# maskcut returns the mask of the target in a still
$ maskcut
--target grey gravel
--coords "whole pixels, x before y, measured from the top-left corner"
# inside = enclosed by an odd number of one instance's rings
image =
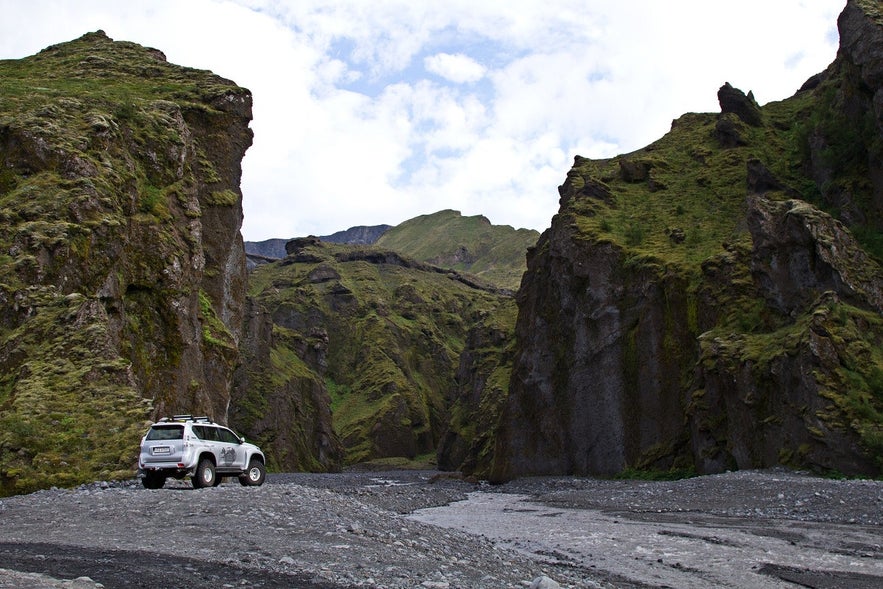
[[[463,481],[444,474],[420,471],[271,475],[263,487],[251,488],[228,482],[216,488],[193,490],[188,482],[170,481],[163,490],[147,491],[135,482],[89,484],[73,490],[53,489],[0,501],[0,587],[70,587],[78,589],[156,586],[155,576],[166,587],[455,588],[619,588],[733,586],[782,587],[883,587],[883,483],[876,481],[836,481],[785,471],[743,471],[672,482],[621,481],[566,477],[530,478],[498,486]],[[715,576],[714,567],[743,575],[735,586]]]

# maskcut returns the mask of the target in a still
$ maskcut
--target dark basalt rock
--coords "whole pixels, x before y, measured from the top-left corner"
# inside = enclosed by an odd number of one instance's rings
[[[792,200],[782,202],[772,201],[752,195],[748,200],[747,221],[754,245],[751,267],[753,275],[768,301],[787,315],[804,309],[822,293],[832,291],[841,299],[863,308],[883,314],[883,271],[861,248],[846,228],[838,221],[802,201]]]
[[[883,271],[874,254],[880,228],[883,160],[879,141],[883,108],[883,25],[876,2],[849,0],[840,20],[841,48],[829,71],[789,101],[759,107],[753,97],[725,84],[720,90],[721,115],[690,114],[680,118],[666,137],[635,153],[594,162],[578,157],[559,191],[561,208],[528,256],[528,268],[517,296],[519,308],[511,379],[497,434],[490,479],[500,481],[527,475],[609,475],[633,469],[704,473],[782,465],[878,477],[883,467]],[[820,210],[837,198],[842,221]],[[669,186],[663,196],[648,185],[655,175]],[[666,169],[640,164],[652,158],[668,162]],[[845,224],[865,220],[855,235]]]
[[[762,124],[762,114],[759,106],[754,98],[753,94],[750,90],[747,95],[727,82],[718,90],[718,97],[722,114],[730,113],[734,113],[745,123],[751,126],[757,127]]]

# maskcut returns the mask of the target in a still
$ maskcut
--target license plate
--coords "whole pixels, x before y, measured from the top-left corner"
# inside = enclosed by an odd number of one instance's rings
[[[153,455],[162,454],[169,454],[170,452],[170,447],[166,446],[162,446],[158,447],[153,447],[152,449],[152,453]]]

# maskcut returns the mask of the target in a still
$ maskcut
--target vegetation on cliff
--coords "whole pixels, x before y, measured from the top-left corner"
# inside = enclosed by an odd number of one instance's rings
[[[561,210],[530,256],[519,296],[518,345],[508,403],[500,431],[493,473],[496,478],[553,472],[614,473],[629,469],[695,469],[704,472],[785,464],[848,473],[880,474],[883,454],[883,333],[880,322],[883,282],[883,141],[875,95],[883,79],[879,48],[883,41],[879,11],[874,3],[850,1],[840,18],[841,48],[836,61],[789,99],[761,106],[727,83],[720,90],[721,114],[684,114],[664,137],[640,151],[596,162],[578,156],[561,190]]]
[[[112,40],[99,31],[20,60],[0,61],[0,355],[0,493],[20,492],[56,484],[72,484],[102,477],[131,476],[145,422],[157,414],[182,410],[204,411],[224,420],[237,351],[245,277],[240,228],[239,161],[251,141],[249,92],[207,72],[170,65],[159,51]]]
[[[514,319],[514,300],[492,286],[481,287],[477,279],[427,265],[382,248],[323,244],[316,237],[290,241],[287,259],[257,268],[251,275],[251,295],[273,318],[272,352],[291,370],[302,371],[300,379],[323,382],[330,398],[334,432],[344,447],[346,464],[393,457],[432,460],[447,426],[456,398],[457,371],[471,331],[480,323],[498,324],[507,336],[491,345],[506,346]],[[265,394],[249,395],[247,404],[260,403]],[[266,382],[270,390],[290,380],[288,375],[276,383]],[[310,464],[287,464],[289,468],[309,468]]]

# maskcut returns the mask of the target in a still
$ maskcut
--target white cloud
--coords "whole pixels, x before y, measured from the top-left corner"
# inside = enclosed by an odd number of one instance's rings
[[[461,53],[455,54],[440,53],[426,57],[424,63],[426,70],[448,80],[459,84],[476,82],[482,78],[485,74],[486,68],[476,61],[468,56]]]
[[[557,191],[576,155],[607,157],[641,147],[667,132],[672,119],[687,111],[716,111],[716,89],[726,81],[755,95],[761,103],[784,98],[833,60],[836,48],[835,20],[844,0],[744,0],[738,7],[715,0],[625,0],[615,3],[593,0],[449,0],[444,2],[325,0],[132,0],[81,0],[75,3],[33,0],[6,9],[0,25],[0,58],[18,58],[101,27],[112,37],[161,48],[172,62],[211,70],[250,89],[254,96],[254,144],[243,161],[244,237],[251,240],[328,233],[357,224],[397,223],[416,215],[451,207],[518,227],[546,228],[558,205]]]

